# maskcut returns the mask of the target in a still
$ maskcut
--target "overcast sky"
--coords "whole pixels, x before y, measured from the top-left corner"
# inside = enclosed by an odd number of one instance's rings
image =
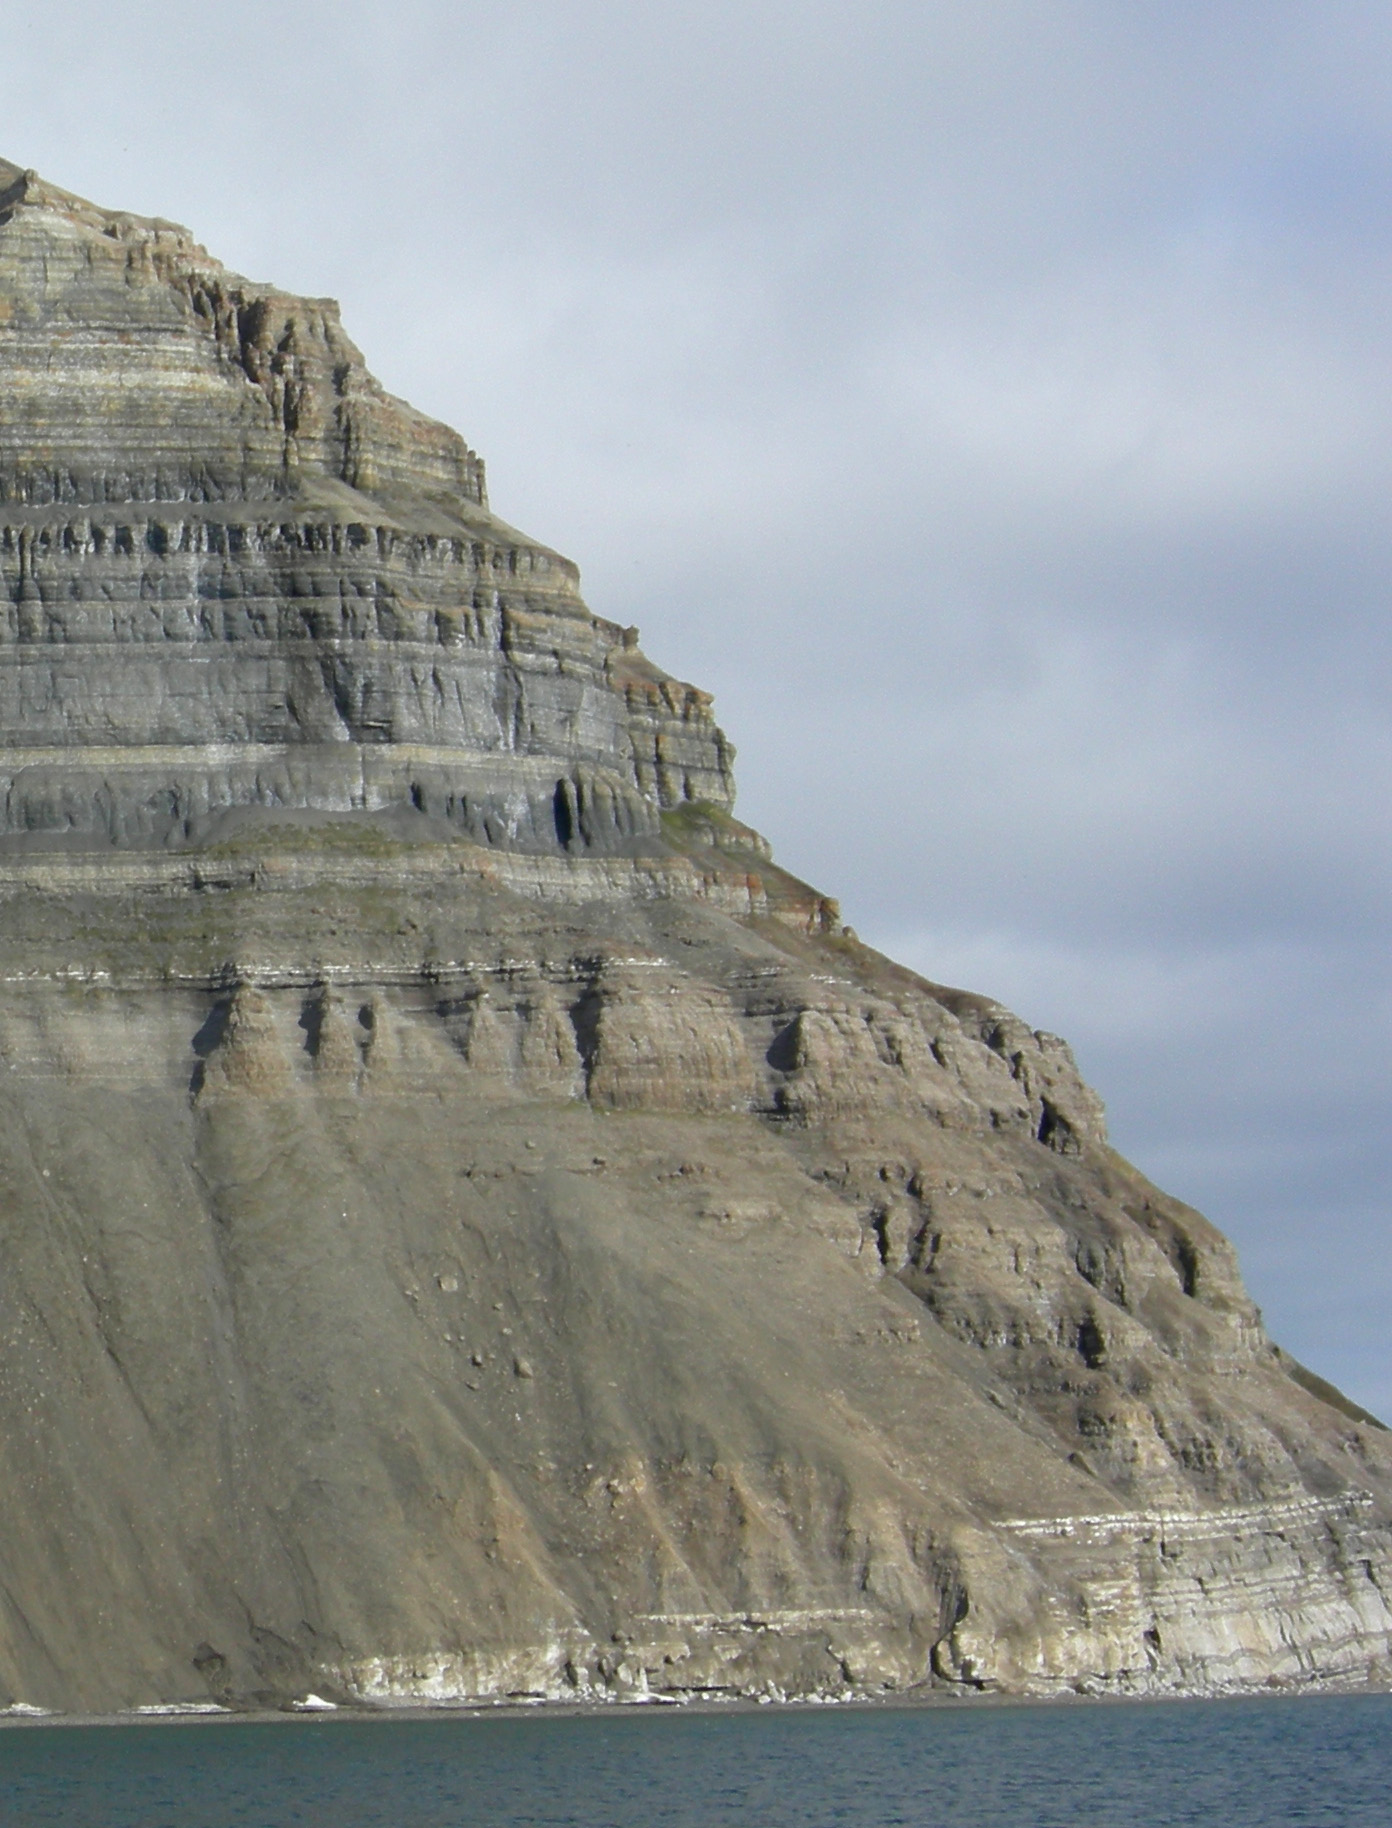
[[[4,22],[0,154],[102,203],[187,222],[215,254],[251,276],[342,301],[346,325],[385,384],[459,428],[487,459],[494,509],[580,562],[592,608],[640,628],[653,659],[709,688],[740,752],[741,814],[770,835],[783,862],[839,898],[860,935],[934,978],[973,986],[1069,1038],[1109,1105],[1117,1146],[1233,1235],[1274,1334],[1294,1352],[1392,1420],[1388,898],[1389,473],[1392,469],[1392,8],[1337,0],[1203,0],[708,0],[687,8],[614,0],[241,0],[237,8],[56,0]]]

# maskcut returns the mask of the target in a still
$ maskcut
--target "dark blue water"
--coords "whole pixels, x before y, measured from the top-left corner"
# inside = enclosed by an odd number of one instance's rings
[[[1365,1828],[1392,1825],[1392,1696],[1080,1706],[955,1706],[927,1709],[689,1714],[649,1712],[593,1717],[320,1721],[17,1729],[0,1732],[0,1824],[8,1828],[426,1828],[755,1828],[1180,1828]]]

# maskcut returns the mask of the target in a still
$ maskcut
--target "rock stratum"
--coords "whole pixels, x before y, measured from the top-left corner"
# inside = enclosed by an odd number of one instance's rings
[[[1066,1046],[985,998],[925,982],[865,947],[733,817],[732,755],[703,693],[670,678],[580,599],[576,567],[493,516],[476,454],[373,381],[329,301],[297,299],[229,273],[175,225],[106,212],[0,163],[0,1705],[70,1709],[476,1699],[1185,1691],[1385,1681],[1392,1615],[1392,1436],[1269,1341],[1223,1236],[1116,1156]]]

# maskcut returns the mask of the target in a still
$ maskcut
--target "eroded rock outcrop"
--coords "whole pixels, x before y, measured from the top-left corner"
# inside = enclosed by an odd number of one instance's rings
[[[333,301],[296,299],[228,273],[177,226],[102,211],[0,164],[0,597],[7,609],[0,631],[0,832],[104,835],[119,843],[189,841],[226,809],[269,806],[424,811],[486,843],[537,849],[606,850],[654,838],[661,807],[732,800],[731,751],[711,720],[709,696],[664,676],[639,653],[633,633],[591,616],[579,598],[576,567],[489,513],[481,462],[456,434],[382,392],[342,330]]]
[[[668,678],[580,601],[574,566],[493,517],[476,455],[372,382],[328,302],[297,300],[230,275],[173,226],[111,214],[0,166],[0,1479],[0,1701],[69,1708],[323,1696],[374,1701],[969,1690],[1143,1692],[1386,1679],[1392,1616],[1392,1457],[1387,1431],[1269,1342],[1224,1238],[1117,1157],[1066,1046],[981,997],[925,982],[865,948],[732,817],[731,755],[703,694]]]

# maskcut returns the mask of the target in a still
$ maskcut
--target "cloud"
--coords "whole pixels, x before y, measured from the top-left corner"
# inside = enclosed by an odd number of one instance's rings
[[[654,658],[711,688],[741,754],[742,806],[791,866],[841,897],[858,928],[932,976],[963,978],[1076,1040],[1129,1148],[1239,1237],[1258,1297],[1302,1353],[1392,1411],[1381,1315],[1362,1293],[1392,1276],[1385,1216],[1389,732],[1392,189],[1391,16],[1362,0],[1133,0],[758,0],[671,11],[623,0],[246,1],[233,18],[156,1],[60,4],[13,26],[0,75],[6,154],[87,195],[188,221],[234,267],[343,302],[347,326],[388,385],[455,424],[485,453],[498,511],[579,559],[595,607],[641,628]]]

